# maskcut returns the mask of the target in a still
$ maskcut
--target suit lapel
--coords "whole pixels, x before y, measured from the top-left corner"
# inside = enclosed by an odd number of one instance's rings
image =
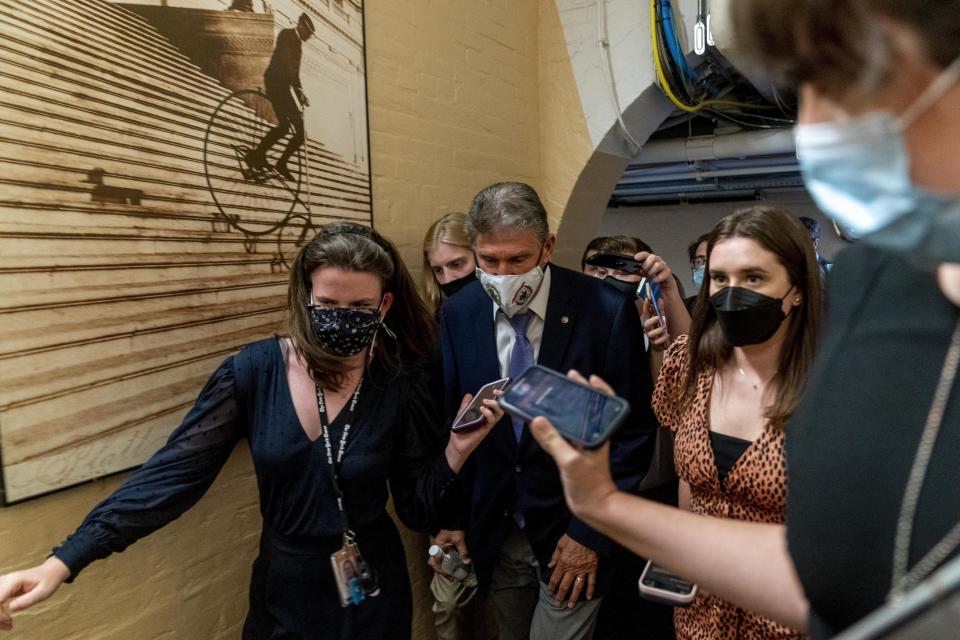
[[[500,378],[500,366],[497,349],[493,304],[486,293],[481,287],[474,305],[467,305],[478,310],[471,317],[469,322],[470,332],[464,339],[473,343],[477,359],[474,364],[476,377],[479,382],[476,389],[464,390],[473,393],[482,385]],[[517,446],[509,413],[494,428],[489,436],[495,440],[511,460],[516,456]]]
[[[575,299],[575,291],[570,281],[569,273],[564,269],[551,265],[551,283],[539,353],[536,363],[558,371],[562,365],[572,333],[578,309]],[[520,449],[526,448],[533,439],[528,429],[524,429],[519,444]]]
[[[563,361],[572,332],[578,309],[575,303],[575,292],[569,280],[569,273],[565,270],[555,266],[551,266],[551,286],[538,359],[538,364],[554,369],[559,369]]]
[[[477,355],[476,374],[485,384],[501,377],[499,361],[497,355],[496,332],[493,313],[493,304],[485,292],[479,290],[483,298],[479,298],[476,307],[479,311],[473,314],[469,320],[470,332],[464,339],[474,344],[473,350]],[[470,392],[476,392],[473,388]]]

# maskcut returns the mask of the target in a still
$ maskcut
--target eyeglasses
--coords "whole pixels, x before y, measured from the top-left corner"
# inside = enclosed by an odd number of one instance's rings
[[[691,268],[697,268],[703,266],[705,266],[706,262],[706,256],[695,256],[691,263]]]

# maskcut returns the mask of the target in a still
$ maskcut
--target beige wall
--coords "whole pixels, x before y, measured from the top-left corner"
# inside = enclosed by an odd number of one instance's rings
[[[551,216],[551,226],[555,231],[580,170],[592,151],[554,0],[514,0],[438,2],[379,0],[367,2],[368,70],[375,226],[398,244],[409,266],[419,275],[423,236],[430,223],[448,211],[465,211],[473,195],[486,184],[505,180],[525,181],[537,188]],[[427,637],[432,619],[426,585],[429,578],[423,566],[424,541],[412,535],[406,539],[415,596],[414,637]]]
[[[366,2],[368,79],[375,225],[399,244],[409,264],[419,271],[420,242],[428,224],[448,210],[464,210],[476,190],[496,180],[528,180],[540,191],[556,229],[580,172],[592,152],[553,0],[492,0],[486,1],[370,0]],[[67,585],[51,601],[15,618],[18,640],[101,638],[237,638],[245,609],[247,585],[259,527],[254,480],[246,447],[239,447],[206,497],[180,520],[123,553],[89,567],[75,585]],[[120,475],[0,510],[0,572],[24,567],[42,559],[55,544],[79,522],[88,509],[123,481]],[[415,637],[430,637],[428,602],[424,596],[423,541],[411,535],[406,541],[418,596],[416,603]]]
[[[581,100],[571,66],[560,20],[554,0],[541,0],[539,36],[540,46],[539,81],[540,103],[540,174],[538,188],[550,216],[551,228],[557,232],[561,227],[561,221],[571,209],[571,199],[579,181],[583,183],[581,175],[594,152],[581,106]],[[560,246],[571,239],[560,238]]]

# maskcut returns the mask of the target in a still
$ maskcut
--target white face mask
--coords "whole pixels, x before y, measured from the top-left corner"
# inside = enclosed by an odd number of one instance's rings
[[[533,299],[542,284],[544,272],[538,263],[532,270],[520,275],[494,275],[486,273],[477,267],[476,274],[487,294],[502,311],[509,317],[524,311]]]
[[[910,177],[910,162],[903,133],[915,120],[950,89],[960,77],[960,57],[947,68],[901,116],[897,117],[887,111],[875,111],[847,121],[796,125],[795,132],[797,154],[805,184],[819,207],[840,225],[858,237],[872,233],[914,212],[940,208],[949,199],[928,193],[914,185]]]

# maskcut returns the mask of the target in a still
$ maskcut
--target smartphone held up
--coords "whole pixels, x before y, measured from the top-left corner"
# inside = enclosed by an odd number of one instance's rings
[[[476,430],[484,424],[485,418],[480,409],[484,406],[482,401],[496,399],[495,392],[503,389],[509,383],[510,378],[506,377],[486,384],[478,391],[468,406],[463,409],[456,417],[452,423],[451,430],[456,433],[462,433]]]
[[[599,447],[608,440],[630,412],[629,403],[621,397],[609,395],[546,367],[536,365],[529,368],[507,386],[497,403],[507,412],[528,421],[540,416],[546,417],[565,438],[587,449]]]
[[[696,596],[698,589],[697,585],[655,564],[651,561],[648,561],[639,580],[639,592],[642,597],[649,600],[673,606],[689,606]]]
[[[648,278],[643,278],[638,288],[638,297],[645,301],[649,301],[653,313],[658,319],[659,325],[665,334],[669,335],[667,324],[667,320],[663,311],[663,305],[662,294],[659,285],[650,281]]]

